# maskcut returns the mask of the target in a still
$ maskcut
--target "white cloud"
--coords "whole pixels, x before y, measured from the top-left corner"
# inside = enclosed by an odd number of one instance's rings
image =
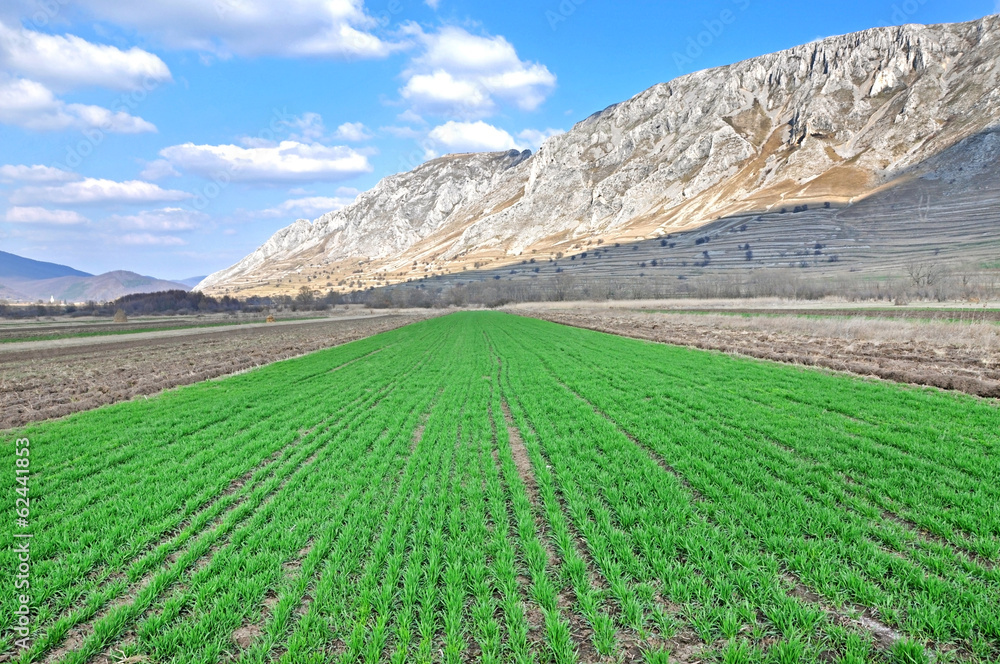
[[[352,196],[322,197],[318,196],[286,200],[279,205],[262,211],[258,215],[264,217],[281,217],[296,216],[300,218],[304,217],[312,219],[327,213],[337,211],[352,203],[356,199],[356,194]]]
[[[81,181],[56,186],[38,187],[25,187],[17,190],[9,197],[14,204],[33,203],[43,203],[59,205],[117,203],[152,203],[184,200],[192,197],[190,193],[174,190],[165,190],[154,184],[142,181],[130,181],[120,182],[102,179],[87,178]]]
[[[144,180],[157,180],[164,179],[168,177],[177,177],[181,175],[173,166],[170,162],[164,159],[158,159],[146,164],[139,176]]]
[[[134,233],[120,236],[116,239],[122,244],[136,246],[180,246],[188,244],[183,239],[173,236],[156,235],[149,233]]]
[[[370,130],[361,122],[348,122],[339,126],[334,136],[336,139],[351,142],[359,142],[369,140],[374,136]]]
[[[544,130],[527,129],[523,130],[517,134],[518,139],[530,149],[537,151],[544,141],[551,137],[566,133],[562,130],[549,128]]]
[[[248,148],[273,148],[279,145],[277,141],[271,139],[260,137],[244,136],[239,138],[239,141],[242,146]],[[293,141],[297,139],[289,139]]]
[[[169,147],[161,150],[160,155],[176,167],[206,177],[218,177],[224,175],[234,181],[255,182],[300,182],[340,180],[372,171],[372,167],[366,156],[344,146],[325,146],[317,143],[306,144],[295,141],[283,141],[275,146],[253,147],[248,148],[235,145],[197,145],[190,143]]]
[[[289,121],[283,121],[280,123],[297,131],[289,135],[290,140],[306,143],[312,143],[322,141],[326,134],[326,129],[321,115],[314,112],[308,112],[300,116],[296,117]],[[260,147],[260,145],[250,145],[247,147]]]
[[[187,209],[174,207],[168,207],[154,210],[145,210],[133,215],[114,215],[107,219],[125,229],[131,229],[151,231],[181,231],[192,230],[198,227],[203,220],[207,218],[206,214]]]
[[[327,130],[321,115],[314,112],[307,112],[290,120],[283,120],[280,124],[293,130],[288,134],[288,140],[304,143],[325,143],[327,138]],[[340,125],[331,137],[336,140],[351,142],[359,142],[371,139],[374,136],[362,122],[348,122]],[[272,141],[251,137],[244,137],[240,142],[246,147],[272,147],[277,144]]]
[[[365,12],[363,0],[287,0],[281,3],[270,0],[145,0],[141,2],[124,2],[120,0],[76,0],[97,18],[138,29],[157,38],[170,47],[203,51],[226,57],[232,54],[244,56],[312,56],[358,58],[384,57],[400,47],[372,34],[378,22]]]
[[[450,121],[442,125],[434,128],[429,134],[429,138],[446,152],[465,152],[498,151],[508,150],[516,148],[520,149],[512,136],[506,131],[481,121],[473,122],[462,122]]]
[[[481,87],[477,81],[457,78],[445,70],[438,70],[430,74],[417,74],[410,77],[406,85],[401,91],[402,96],[419,107],[435,113],[453,113],[464,117],[468,116],[491,115],[494,109],[494,103],[488,92]]]
[[[52,35],[19,28],[12,28],[0,22],[0,69],[23,76],[57,90],[91,86],[122,90],[132,90],[173,80],[168,67],[160,58],[146,51],[134,47],[126,51],[107,45],[94,44],[74,35]]]
[[[97,129],[111,133],[132,133],[155,132],[157,127],[146,121],[123,111],[112,111],[103,107],[65,102],[54,95],[50,90],[40,83],[26,79],[12,78],[0,74],[0,124],[10,124],[33,130],[52,131],[71,129]]]
[[[434,10],[436,11],[438,9],[441,0],[425,0],[425,4],[426,4]]]
[[[41,165],[2,165],[0,169],[0,181],[10,182],[15,181],[40,183],[65,182],[82,179],[78,174],[53,167]]]
[[[489,116],[496,112],[499,103],[511,104],[522,110],[535,110],[555,88],[556,78],[544,65],[520,60],[512,45],[502,36],[491,37],[474,35],[461,28],[451,26],[431,35],[420,31],[417,37],[423,47],[423,52],[413,59],[403,75],[407,82],[399,93],[417,109],[439,114],[449,114],[468,119]]]
[[[52,210],[40,207],[12,207],[6,211],[5,221],[12,223],[67,225],[75,225],[89,222],[87,218],[74,211],[60,210]]]
[[[425,125],[427,124],[426,120],[412,109],[408,109],[398,115],[397,114],[397,119],[401,122],[408,124]]]

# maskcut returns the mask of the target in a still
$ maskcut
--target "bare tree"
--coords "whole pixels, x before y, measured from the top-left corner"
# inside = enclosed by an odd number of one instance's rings
[[[552,288],[553,298],[558,301],[565,301],[573,288],[575,281],[573,277],[565,273],[557,273],[553,279],[553,284]]]
[[[932,261],[913,261],[906,265],[906,274],[916,287],[927,287],[934,286],[944,276],[945,270],[940,264]]]

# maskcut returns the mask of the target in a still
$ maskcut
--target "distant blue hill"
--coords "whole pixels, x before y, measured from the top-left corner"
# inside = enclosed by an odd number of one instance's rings
[[[191,277],[183,279],[175,280],[178,283],[183,284],[191,288],[192,288],[205,279],[207,275],[205,276],[201,276]]]
[[[124,295],[178,290],[189,291],[192,287],[184,283],[168,281],[127,271],[118,270],[95,276],[66,266],[24,258],[10,253],[0,251],[0,299],[15,302],[60,302],[77,303],[91,301],[111,301]]]
[[[6,252],[0,251],[0,278],[23,280],[38,280],[72,276],[79,277],[89,277],[93,275],[63,265],[26,258]]]

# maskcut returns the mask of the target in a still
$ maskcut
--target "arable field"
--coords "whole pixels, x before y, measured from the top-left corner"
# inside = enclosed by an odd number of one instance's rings
[[[825,309],[807,310],[755,310],[767,314],[725,309],[714,311],[668,311],[630,310],[593,303],[539,304],[512,305],[509,310],[558,323],[637,338],[807,366],[815,366],[899,382],[938,387],[990,398],[1000,398],[1000,326],[984,311],[948,312],[949,319],[914,318],[924,313],[906,309],[891,317],[870,309],[841,310],[837,316],[827,315]],[[941,310],[930,310],[930,315],[941,315]]]
[[[1,587],[0,660],[56,662],[578,662],[997,662],[1000,658],[1000,412],[997,402],[622,338],[499,313],[460,313],[415,324],[227,379],[198,384],[7,433],[3,442],[8,504],[15,505],[14,439],[30,440],[29,524],[0,530],[0,577],[14,579],[18,533],[30,533],[31,648],[14,648],[17,594],[11,581]]]
[[[316,320],[282,320],[274,324],[221,326],[209,328],[193,328],[0,344],[0,429],[23,425],[29,422],[54,418],[129,399],[156,394],[165,389],[223,376],[383,332],[435,314],[431,312],[395,312],[370,315],[350,314]]]

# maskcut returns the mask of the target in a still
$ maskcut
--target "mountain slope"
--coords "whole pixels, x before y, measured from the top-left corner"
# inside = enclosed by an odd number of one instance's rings
[[[882,28],[827,39],[732,65],[694,73],[659,85],[584,120],[567,133],[547,140],[536,155],[514,159],[502,168],[471,169],[457,164],[502,162],[504,154],[455,156],[427,163],[411,173],[392,176],[343,211],[286,228],[241,264],[205,279],[198,287],[209,292],[241,294],[294,290],[302,286],[356,288],[515,262],[524,254],[546,259],[581,249],[588,242],[632,241],[704,225],[717,219],[807,205],[844,207],[928,173],[932,159],[951,147],[1000,123],[1000,16],[960,24]],[[392,194],[373,207],[369,196],[379,191]],[[448,210],[426,223],[427,210]],[[437,192],[432,185],[443,180],[450,184]]]
[[[731,215],[685,231],[635,242],[598,244],[586,240],[584,248],[554,261],[530,258],[500,267],[451,273],[383,289],[377,297],[401,304],[419,303],[457,286],[472,286],[465,294],[460,288],[437,301],[463,302],[467,296],[483,302],[500,302],[511,299],[571,299],[657,297],[684,295],[737,297],[750,294],[794,297],[796,293],[836,292],[885,297],[886,275],[902,277],[899,282],[933,297],[988,297],[1000,281],[1000,127],[971,136],[913,169],[913,173],[891,187],[885,187],[849,206],[793,206],[769,212]]]
[[[188,287],[189,289],[194,287],[206,279],[208,275],[201,275],[203,276],[190,277],[176,280],[176,283],[178,283]]]
[[[35,280],[4,279],[0,287],[0,298],[18,302],[50,301],[76,303],[90,301],[110,301],[129,294],[159,292],[173,290],[191,291],[189,286],[180,283],[162,280],[127,271],[114,271],[105,274],[81,277],[77,276],[67,276]]]
[[[243,276],[291,256],[305,261],[314,256],[323,263],[361,257],[383,258],[401,253],[420,240],[432,235],[446,225],[455,211],[473,203],[491,191],[504,172],[519,165],[530,153],[512,152],[454,155],[430,161],[409,173],[385,178],[373,189],[360,195],[357,201],[340,211],[326,214],[312,223],[301,219],[279,231],[256,251],[232,267],[209,276],[196,288],[203,290],[219,284],[239,282]]]
[[[0,278],[5,279],[31,280],[46,279],[69,276],[88,277],[92,275],[70,267],[49,262],[39,261],[0,251]]]

